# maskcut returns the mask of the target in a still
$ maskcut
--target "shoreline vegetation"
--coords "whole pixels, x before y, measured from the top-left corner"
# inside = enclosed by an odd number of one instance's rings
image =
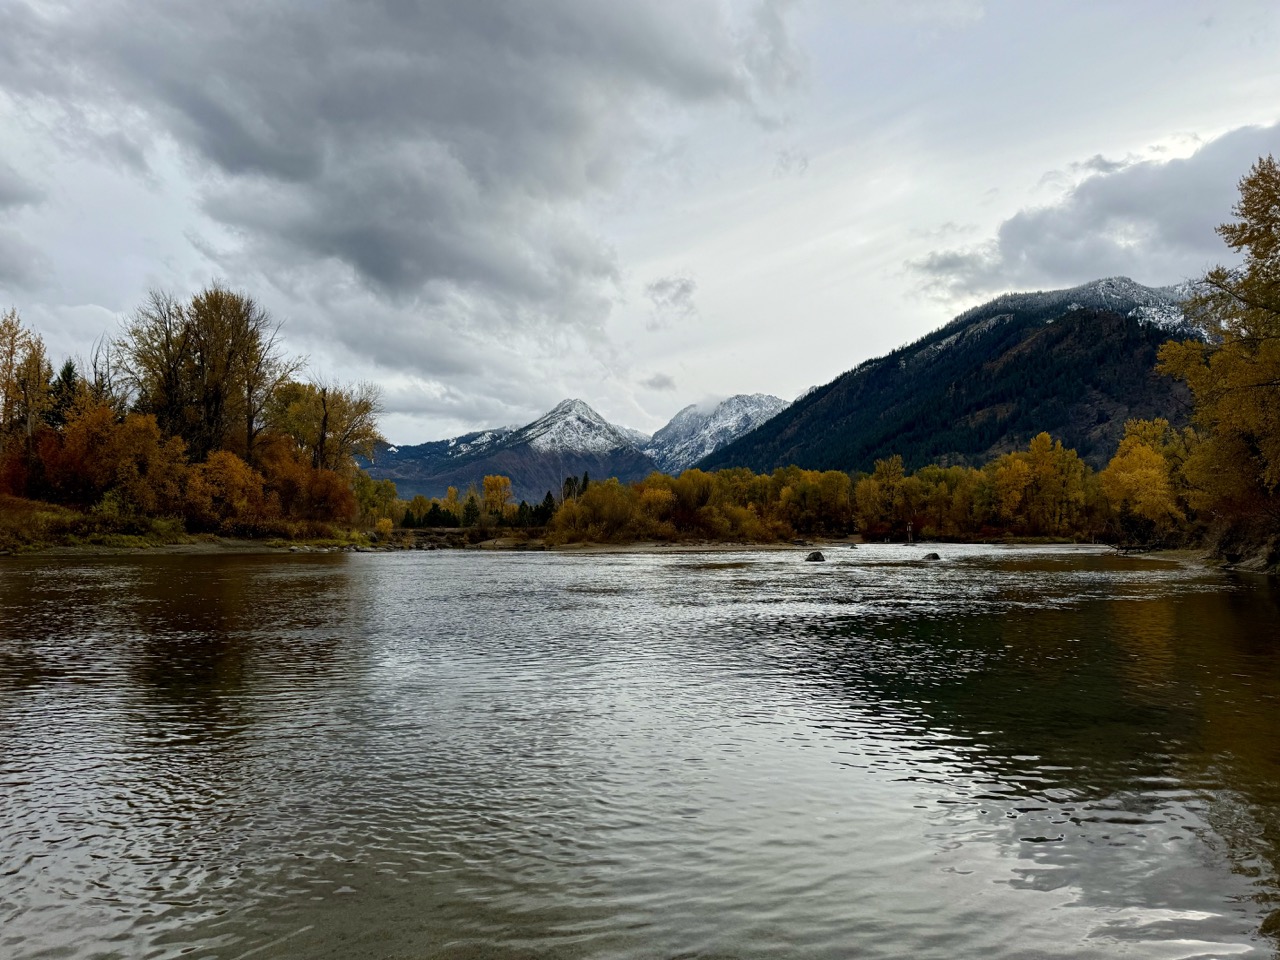
[[[871,551],[880,546],[917,548],[921,562],[934,552],[956,546],[999,546],[1011,548],[1064,547],[1105,550],[1121,556],[1214,566],[1222,566],[1206,550],[1181,547],[1125,550],[1110,544],[1085,542],[1056,538],[1007,538],[961,541],[918,540],[907,543],[896,541],[866,541],[856,535],[838,538],[761,542],[700,540],[548,543],[540,536],[521,537],[501,536],[470,542],[460,538],[429,544],[394,538],[388,542],[354,542],[343,540],[297,542],[283,539],[253,539],[200,535],[173,542],[56,543],[18,552],[0,551],[0,557],[75,557],[255,555],[424,552],[463,550],[489,553],[540,552],[569,555],[649,555],[747,553],[790,553],[802,558],[814,550],[825,551],[828,561],[840,551],[863,549]]]
[[[1164,419],[1131,420],[1108,466],[1097,472],[1046,432],[980,467],[943,462],[908,471],[901,455],[876,461],[871,473],[784,467],[762,475],[743,468],[650,475],[636,484],[571,476],[537,503],[515,502],[509,477],[488,475],[463,493],[451,486],[443,497],[401,500],[391,480],[375,481],[357,465],[385,441],[376,426],[382,403],[376,386],[300,377],[305,363],[281,352],[278,326],[250,296],[215,283],[185,301],[154,290],[114,336],[97,341],[88,361],[67,359],[55,374],[40,335],[24,326],[15,308],[0,316],[0,553],[209,549],[316,551],[472,547],[488,549],[693,548],[698,545],[792,548],[819,541],[976,542],[1102,542],[1132,551],[1195,548],[1236,569],[1280,573],[1280,283],[1280,167],[1267,156],[1241,180],[1235,221],[1217,231],[1244,259],[1238,268],[1213,268],[1198,284],[1184,311],[1204,338],[1165,343],[1155,372],[1186,381],[1194,401],[1193,426],[1177,431]]]

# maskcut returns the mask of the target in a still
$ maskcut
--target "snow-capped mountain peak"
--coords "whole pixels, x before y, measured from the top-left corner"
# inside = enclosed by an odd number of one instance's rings
[[[601,454],[624,448],[635,448],[632,440],[621,430],[608,422],[584,401],[577,399],[566,399],[542,417],[508,437],[509,444],[526,443],[535,450]]]

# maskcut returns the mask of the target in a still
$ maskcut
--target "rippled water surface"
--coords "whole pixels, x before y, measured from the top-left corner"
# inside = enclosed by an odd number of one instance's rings
[[[0,957],[35,957],[635,957],[1273,957],[1280,922],[1280,596],[1272,583],[1081,548],[939,547],[942,563],[922,563],[920,547],[832,548],[824,565],[789,552],[583,556],[467,553],[5,559],[0,562]]]

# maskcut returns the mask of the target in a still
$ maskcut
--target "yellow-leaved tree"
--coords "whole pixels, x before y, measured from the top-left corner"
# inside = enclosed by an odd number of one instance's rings
[[[1120,539],[1134,543],[1168,539],[1186,523],[1180,488],[1181,467],[1186,458],[1189,442],[1195,436],[1188,431],[1181,433],[1171,428],[1167,420],[1157,419],[1152,421],[1131,420],[1126,423],[1125,434],[1114,456],[1098,478],[1102,491],[1116,518]]]
[[[1280,167],[1272,155],[1258,160],[1239,184],[1240,198],[1233,211],[1238,220],[1221,225],[1217,231],[1231,248],[1245,255],[1240,267],[1216,267],[1205,276],[1187,308],[1189,318],[1207,335],[1205,339],[1165,344],[1160,353],[1160,370],[1185,380],[1193,393],[1200,442],[1191,450],[1183,467],[1191,506],[1230,526],[1263,526],[1272,533],[1280,529]]]

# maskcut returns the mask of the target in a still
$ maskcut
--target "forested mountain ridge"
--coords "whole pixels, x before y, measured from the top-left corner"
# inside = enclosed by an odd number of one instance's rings
[[[1176,424],[1186,423],[1189,397],[1185,387],[1155,373],[1156,351],[1169,338],[1194,336],[1179,308],[1188,291],[1176,287],[1148,288],[1126,278],[1108,278],[1066,290],[1004,295],[963,313],[942,328],[886,356],[869,360],[801,399],[774,418],[698,463],[704,470],[741,466],[764,472],[791,463],[810,469],[870,470],[876,460],[900,453],[909,469],[931,463],[976,464],[1021,447],[1040,431],[1049,431],[1096,468],[1103,467],[1121,439],[1126,419],[1164,417]]]
[[[478,431],[451,438],[410,445],[384,445],[379,448],[373,461],[363,464],[376,479],[389,479],[397,483],[398,491],[403,478],[411,484],[414,477],[420,474],[430,474],[448,469],[456,461],[476,453],[505,438],[518,428],[512,427],[502,427]]]

